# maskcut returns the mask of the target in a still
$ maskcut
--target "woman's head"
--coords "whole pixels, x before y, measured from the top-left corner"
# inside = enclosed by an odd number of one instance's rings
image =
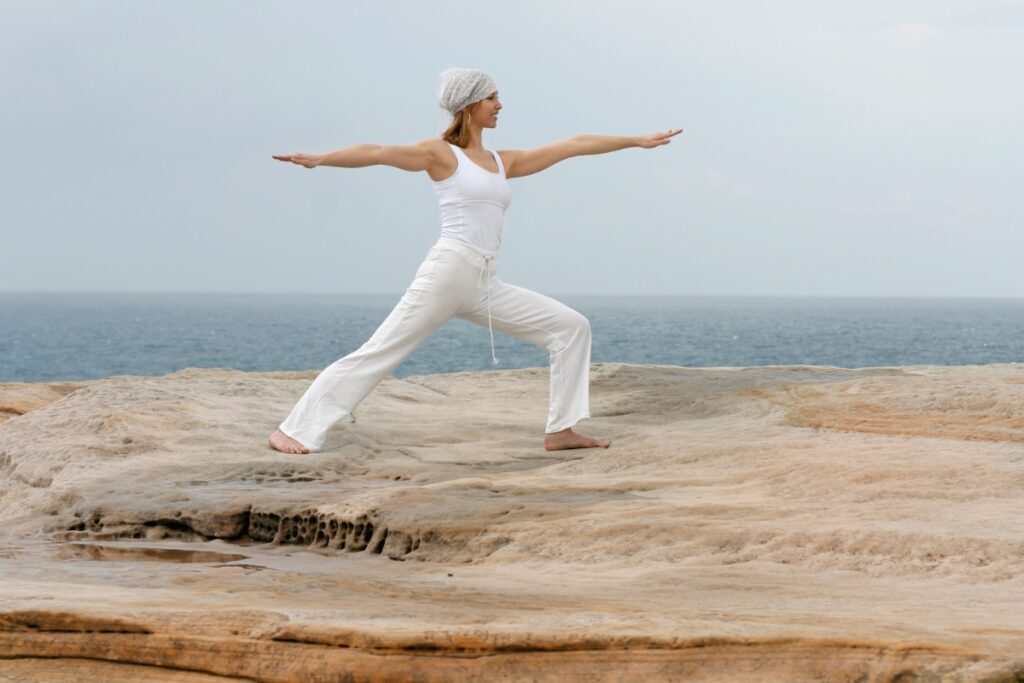
[[[438,105],[451,117],[444,124],[442,138],[451,143],[463,147],[468,143],[470,126],[473,121],[482,127],[495,127],[497,118],[497,112],[501,107],[497,97],[497,87],[493,80],[484,72],[473,69],[456,68],[447,70],[441,74],[441,83],[438,94]]]

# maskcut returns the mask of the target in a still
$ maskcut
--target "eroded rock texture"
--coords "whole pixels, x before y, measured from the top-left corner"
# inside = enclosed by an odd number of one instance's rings
[[[0,535],[0,681],[348,681],[566,681],[1016,680],[1024,663],[1024,365],[876,368],[784,367],[695,369],[595,364],[592,373],[592,414],[580,430],[613,440],[611,449],[549,453],[541,447],[548,389],[546,369],[427,376],[385,381],[359,409],[357,420],[338,425],[321,453],[302,456],[273,453],[264,441],[316,373],[258,373],[189,369],[162,378],[118,377],[84,384],[0,385]]]

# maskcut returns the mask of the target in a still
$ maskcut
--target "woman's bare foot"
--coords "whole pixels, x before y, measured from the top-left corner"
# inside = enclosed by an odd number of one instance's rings
[[[278,429],[268,439],[268,443],[270,447],[283,453],[304,454],[308,454],[309,450],[296,440],[288,436]]]
[[[608,441],[601,440],[588,437],[576,433],[570,428],[555,433],[545,434],[544,447],[548,451],[568,449],[600,447],[598,448],[608,448],[610,444]]]

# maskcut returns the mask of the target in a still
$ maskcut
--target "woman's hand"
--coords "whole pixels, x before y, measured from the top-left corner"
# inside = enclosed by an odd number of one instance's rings
[[[323,155],[300,153],[294,153],[285,155],[273,155],[273,159],[289,162],[303,166],[306,168],[313,168],[321,164],[323,159]]]
[[[673,129],[664,132],[656,133],[644,136],[640,136],[636,138],[636,145],[643,148],[650,148],[671,143],[671,138],[683,131],[683,129]]]

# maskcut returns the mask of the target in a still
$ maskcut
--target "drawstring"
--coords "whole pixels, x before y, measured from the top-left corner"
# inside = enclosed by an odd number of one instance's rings
[[[483,257],[484,259],[478,280],[478,288],[486,272],[487,273],[486,292],[488,319],[488,325],[489,329],[492,355],[492,365],[496,366],[500,364],[495,352],[495,348],[493,330],[491,315],[490,299],[491,279],[489,271],[489,266],[495,257],[488,255]]]

